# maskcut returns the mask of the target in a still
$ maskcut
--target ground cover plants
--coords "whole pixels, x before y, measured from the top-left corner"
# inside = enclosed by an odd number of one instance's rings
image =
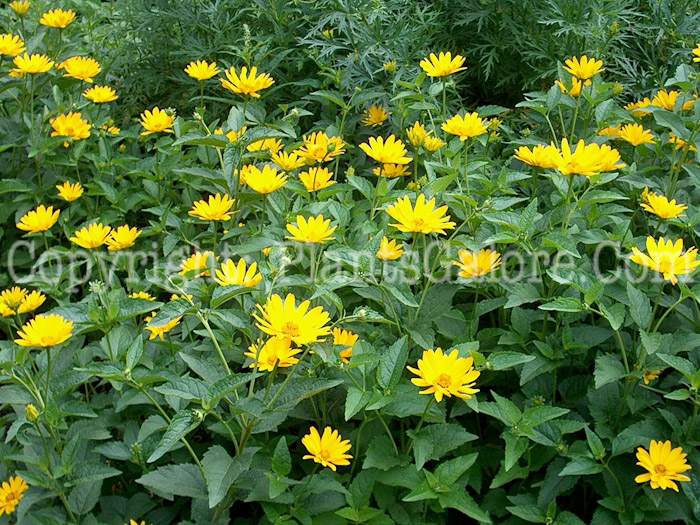
[[[414,62],[389,57],[374,63],[390,46],[361,58],[345,48],[358,19],[340,8],[298,46],[310,50],[301,67],[309,80],[281,80],[295,70],[244,30],[244,47],[218,57],[187,50],[176,81],[190,93],[179,108],[154,103],[130,115],[119,103],[126,78],[109,71],[110,54],[93,45],[103,7],[89,2],[61,6],[17,0],[3,9],[0,42],[2,281],[0,285],[0,523],[169,524],[224,523],[532,523],[575,524],[692,523],[700,520],[700,422],[698,231],[700,43],[688,41],[674,53],[684,60],[646,94],[632,94],[600,58],[587,51],[559,57],[544,90],[528,91],[516,105],[464,105],[460,82],[474,66],[455,50],[431,49]],[[272,18],[284,26],[284,1]]]

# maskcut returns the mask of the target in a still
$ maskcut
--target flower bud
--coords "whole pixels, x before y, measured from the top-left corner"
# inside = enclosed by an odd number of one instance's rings
[[[39,413],[35,406],[32,404],[28,404],[25,408],[25,412],[27,420],[31,422],[32,422],[36,421],[39,417]]]

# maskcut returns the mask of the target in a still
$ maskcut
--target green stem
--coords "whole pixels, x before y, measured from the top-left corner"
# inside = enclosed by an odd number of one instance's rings
[[[416,427],[414,432],[417,434],[420,430],[424,422],[425,418],[435,399],[433,396],[431,396],[421,417]],[[414,444],[414,440],[412,439],[407,448],[406,454],[410,453],[412,449]]]

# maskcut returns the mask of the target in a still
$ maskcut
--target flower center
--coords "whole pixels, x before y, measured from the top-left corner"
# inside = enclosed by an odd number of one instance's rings
[[[664,465],[658,464],[659,465],[655,465],[654,469],[655,473],[663,475],[668,471]]]
[[[329,461],[331,457],[331,455],[329,451],[324,449],[322,449],[319,451],[319,455],[321,459],[325,461]]]
[[[425,223],[424,219],[420,218],[417,218],[413,220],[413,224],[415,228],[420,229],[425,225]]]
[[[452,382],[452,377],[447,374],[441,374],[438,378],[437,382],[438,386],[439,386],[446,389],[450,387]]]
[[[290,321],[285,324],[282,328],[282,332],[286,335],[292,337],[298,337],[300,333],[298,324],[295,323]]]

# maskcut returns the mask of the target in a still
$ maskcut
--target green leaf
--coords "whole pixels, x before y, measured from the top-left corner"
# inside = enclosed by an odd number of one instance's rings
[[[213,292],[211,302],[211,308],[214,309],[222,305],[231,299],[235,297],[251,291],[251,287],[241,286],[219,286]]]
[[[143,354],[144,350],[144,341],[143,334],[139,334],[130,346],[127,352],[126,357],[126,366],[128,370],[133,370],[140,360]]]
[[[177,300],[175,301],[171,301],[167,303],[159,309],[156,316],[154,316],[152,320],[148,322],[147,326],[152,327],[161,327],[166,325],[170,322],[180,317],[191,308],[188,302],[183,300]]]
[[[543,238],[543,245],[547,247],[553,247],[563,251],[577,258],[581,257],[576,247],[576,243],[572,240],[570,236],[565,236],[556,232],[552,232]]]
[[[585,427],[585,431],[589,447],[595,458],[599,460],[603,458],[605,455],[606,450],[600,439],[596,433],[592,431],[589,427]]]
[[[600,354],[596,357],[594,374],[595,388],[598,389],[607,384],[612,383],[617,381],[625,375],[625,370],[619,358],[613,354]]]
[[[434,473],[440,483],[440,484],[448,486],[457,482],[460,477],[474,464],[478,456],[478,453],[473,453],[461,456],[454,459],[443,462],[437,467]]]
[[[377,372],[377,380],[380,386],[386,389],[391,388],[397,384],[404,370],[408,356],[408,340],[407,336],[403,336],[388,348],[385,353],[381,356],[381,360]]]
[[[351,418],[366,406],[372,398],[372,391],[363,391],[352,385],[348,390],[346,398],[345,409],[345,420],[347,421]]]
[[[566,465],[559,474],[559,476],[582,475],[590,475],[597,474],[603,471],[604,467],[591,458],[581,457],[575,459]]]
[[[465,488],[458,487],[446,494],[440,494],[438,501],[443,509],[450,508],[454,509],[464,514],[477,521],[485,523],[493,523],[488,515],[482,510],[468,493]]]
[[[384,284],[383,286],[387,288],[395,298],[405,305],[409,307],[416,308],[419,306],[414,297],[408,285],[404,282],[400,282],[395,284]]]
[[[174,416],[156,448],[147,460],[148,464],[156,461],[171,449],[174,444],[182,438],[190,431],[198,426],[202,419],[195,416],[194,410],[186,409],[179,412]]]
[[[478,437],[466,431],[461,425],[448,423],[449,424],[435,424],[424,426],[417,434],[414,430],[410,430],[406,433],[414,440],[414,454],[417,469],[422,468],[426,461],[440,459],[446,454],[467,442],[477,439]]]
[[[640,329],[646,330],[651,320],[652,310],[649,298],[645,294],[638,290],[629,283],[627,283],[627,295],[630,302],[630,315]]]
[[[188,464],[184,463],[180,464],[163,466],[136,479],[136,482],[142,485],[151,491],[171,501],[177,496],[193,498],[206,500],[208,496],[206,483],[198,467],[193,464]]]
[[[259,448],[251,447],[247,448],[239,455],[232,459],[223,447],[218,445],[214,445],[205,453],[201,461],[206,477],[206,486],[208,493],[209,508],[213,508],[223,500],[230,488],[239,476],[250,468],[253,457]]]
[[[81,461],[76,463],[70,476],[66,484],[67,487],[78,486],[89,482],[93,482],[117,476],[123,473],[121,471],[103,464],[99,463]]]
[[[506,431],[503,436],[506,446],[503,467],[506,471],[510,470],[517,462],[527,449],[530,441],[524,437],[515,436],[511,431]]]
[[[535,355],[528,355],[516,352],[496,352],[488,356],[487,362],[490,369],[495,371],[506,370],[515,367],[515,366],[529,362],[535,359]]]
[[[206,383],[204,381],[190,377],[182,377],[159,386],[154,389],[164,395],[176,397],[187,400],[202,400],[205,398],[207,391]]]
[[[273,453],[272,466],[273,471],[280,476],[287,476],[291,470],[291,456],[284,436],[282,436],[278,442]]]
[[[511,308],[519,306],[523,304],[539,301],[541,297],[540,290],[531,283],[516,283],[508,292],[508,297],[504,308]]]
[[[274,405],[275,410],[290,410],[300,402],[326,390],[333,388],[343,383],[343,379],[328,380],[326,379],[318,379],[310,377],[298,377],[289,383]]]
[[[679,356],[672,355],[664,353],[657,353],[656,356],[664,362],[685,376],[690,379],[697,371],[694,365],[688,360]]]
[[[567,297],[560,297],[552,301],[541,305],[538,308],[542,310],[568,312],[573,313],[580,312],[584,310],[583,306],[580,300]]]
[[[211,408],[215,406],[218,402],[226,396],[234,392],[236,389],[263,374],[258,372],[259,373],[253,373],[233,374],[222,379],[210,386],[206,394],[206,405]]]

